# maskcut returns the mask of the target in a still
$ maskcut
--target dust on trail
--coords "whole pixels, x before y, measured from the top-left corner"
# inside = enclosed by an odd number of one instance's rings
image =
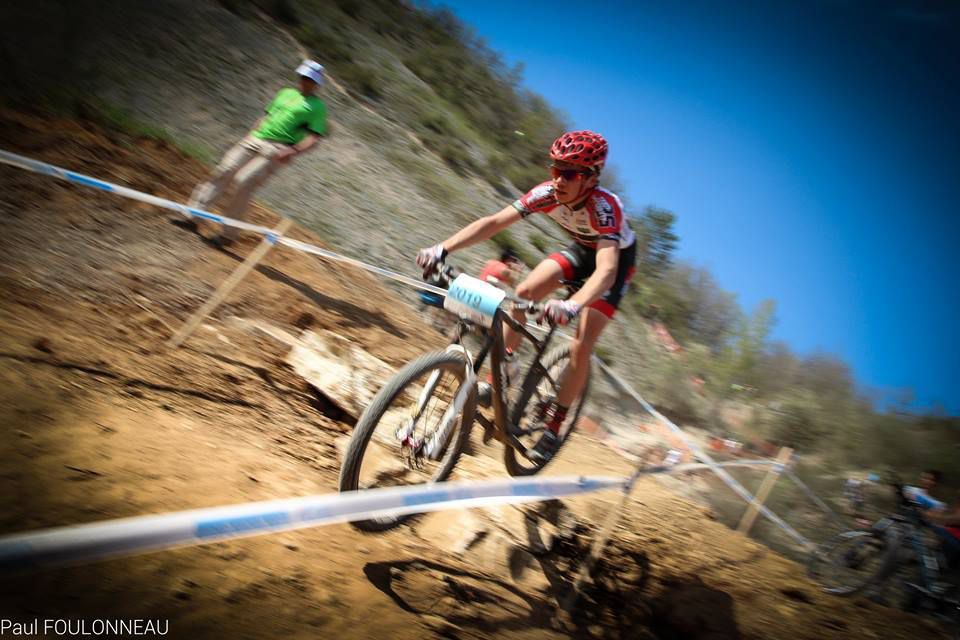
[[[285,364],[287,346],[231,317],[297,330],[332,330],[394,366],[443,342],[401,299],[362,272],[276,249],[181,350],[167,350],[163,343],[257,242],[247,239],[231,252],[216,251],[205,239],[215,228],[189,234],[157,209],[7,167],[0,167],[0,496],[0,534],[143,514],[329,492],[335,489],[341,448],[351,421]],[[607,561],[572,613],[555,607],[615,495],[567,500],[562,518],[543,505],[433,514],[385,534],[367,535],[341,525],[159,553],[71,568],[8,576],[0,583],[0,617],[167,618],[174,638],[370,637],[547,638],[936,638],[933,623],[863,601],[834,599],[818,592],[799,566],[711,521],[705,510],[646,480],[639,484],[615,533]],[[204,169],[164,144],[103,131],[87,123],[0,110],[0,147],[149,192],[183,201]],[[575,435],[549,473],[628,473],[625,461],[586,434]],[[500,450],[474,436],[473,455],[463,456],[456,478],[503,477]],[[254,221],[269,224],[276,216],[258,208]],[[322,242],[303,230],[296,237]]]

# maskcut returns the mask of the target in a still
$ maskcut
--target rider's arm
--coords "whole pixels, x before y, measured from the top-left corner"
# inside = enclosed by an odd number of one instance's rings
[[[521,213],[511,205],[496,213],[486,216],[471,223],[441,243],[448,253],[473,245],[488,239],[521,219]]]
[[[937,511],[928,511],[924,513],[924,517],[930,522],[941,526],[960,527],[960,503],[956,503],[953,507],[945,510]]]
[[[619,256],[619,244],[614,240],[605,239],[598,242],[596,253],[596,268],[580,289],[571,299],[582,307],[586,306],[599,299],[612,287],[616,279]]]

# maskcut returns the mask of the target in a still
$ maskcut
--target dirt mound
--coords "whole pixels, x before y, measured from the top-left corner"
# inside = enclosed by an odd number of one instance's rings
[[[143,514],[333,491],[339,466],[337,445],[352,427],[285,363],[286,346],[234,319],[271,323],[293,333],[306,328],[333,331],[394,366],[441,342],[399,297],[362,273],[278,248],[180,350],[167,350],[163,343],[254,245],[250,239],[231,252],[217,251],[201,236],[170,224],[169,215],[147,206],[11,168],[0,166],[0,490],[0,533]],[[709,520],[705,510],[665,491],[656,482],[640,482],[614,535],[609,556],[572,611],[559,607],[603,517],[618,498],[607,494],[564,502],[564,518],[513,509],[429,515],[383,535],[365,535],[343,525],[159,553],[85,566],[8,577],[0,583],[0,616],[17,620],[60,617],[169,619],[171,638],[351,637],[702,638],[911,638],[937,633],[929,622],[869,603],[830,598],[805,579],[801,567]],[[164,144],[107,133],[88,124],[7,111],[0,112],[0,147],[163,195],[184,198],[203,170]],[[585,435],[575,435],[549,472],[627,474],[624,459]],[[457,478],[503,476],[497,447],[481,445],[475,433],[474,455],[464,456]],[[255,221],[272,224],[274,214],[258,209]],[[297,237],[320,241],[302,230]]]

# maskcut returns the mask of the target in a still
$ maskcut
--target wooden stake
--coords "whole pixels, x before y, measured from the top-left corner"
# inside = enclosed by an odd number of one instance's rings
[[[755,520],[760,508],[764,503],[772,490],[783,469],[783,466],[790,461],[794,449],[787,447],[780,448],[780,450],[776,459],[777,465],[773,465],[763,481],[753,500],[747,507],[738,526],[737,530],[746,535],[752,526]]]
[[[220,286],[216,292],[188,319],[177,333],[168,341],[167,345],[174,348],[179,347],[231,292],[243,279],[262,259],[275,244],[275,239],[267,235],[242,264],[237,267]],[[281,236],[292,224],[292,220],[284,217],[273,230],[274,236]]]

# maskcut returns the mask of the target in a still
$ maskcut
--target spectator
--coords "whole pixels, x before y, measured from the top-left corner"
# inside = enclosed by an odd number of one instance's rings
[[[491,284],[504,288],[514,288],[517,278],[524,266],[518,255],[512,250],[508,248],[503,250],[499,259],[492,259],[486,262],[478,277],[482,280]]]
[[[947,504],[934,498],[930,495],[942,481],[942,473],[937,470],[926,470],[920,474],[917,486],[904,486],[903,490],[906,497],[915,503],[923,510],[929,512],[941,511],[947,509]]]
[[[280,168],[289,163],[291,159],[311,149],[327,130],[325,104],[314,93],[324,81],[324,68],[315,61],[305,59],[296,70],[299,80],[299,88],[282,88],[266,109],[266,113],[246,136],[226,153],[208,180],[196,186],[189,202],[189,207],[205,210],[233,183],[236,191],[223,210],[223,216],[244,221],[253,194]],[[215,241],[221,246],[232,244],[239,231],[234,227],[225,227]]]

